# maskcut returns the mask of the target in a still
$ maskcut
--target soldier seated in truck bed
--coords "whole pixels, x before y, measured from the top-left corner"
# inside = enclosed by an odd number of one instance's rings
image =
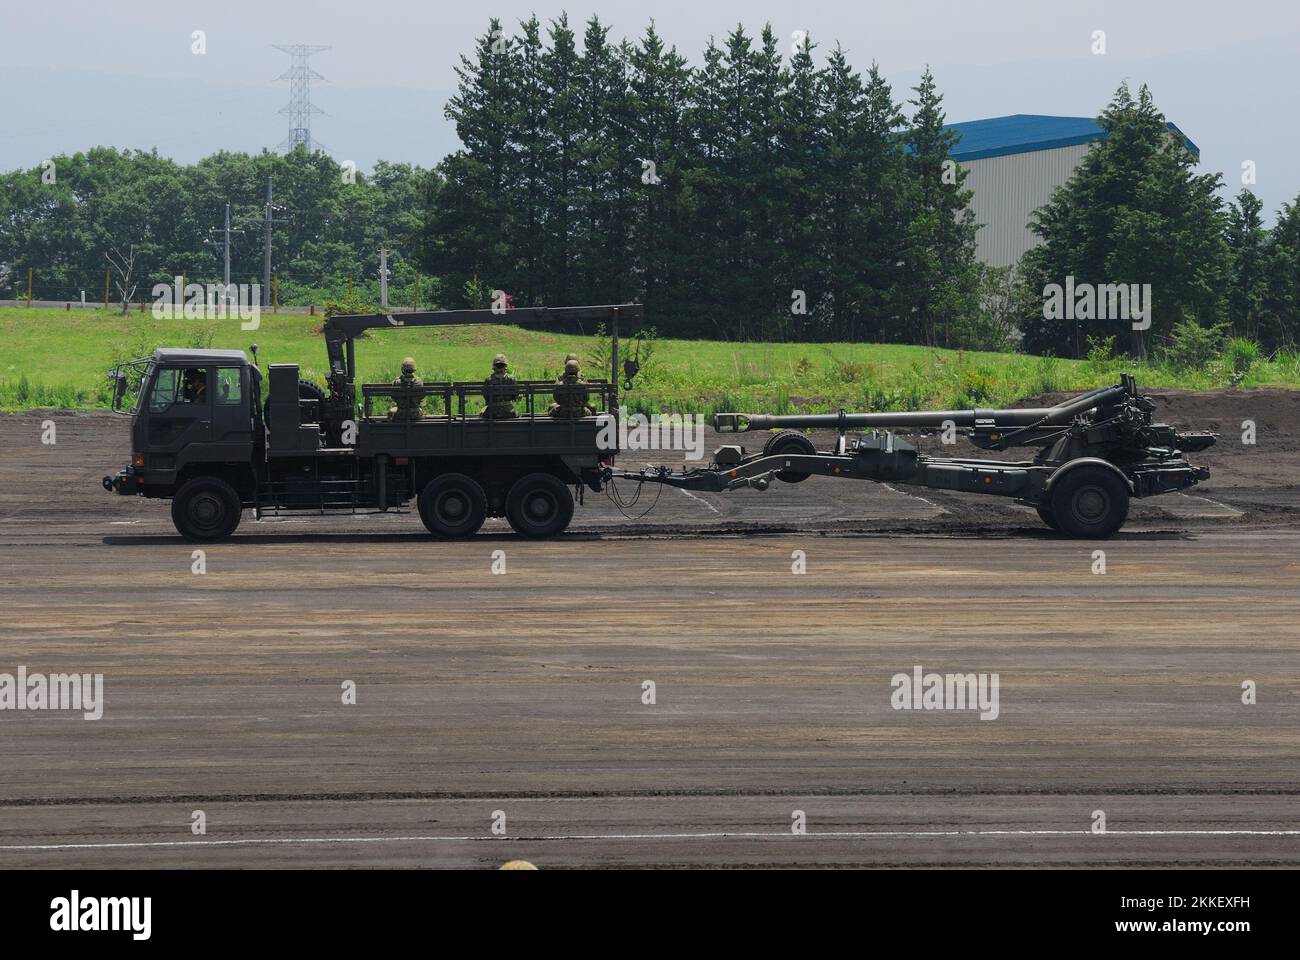
[[[551,417],[558,419],[576,419],[595,414],[595,409],[589,404],[590,392],[580,374],[580,363],[575,357],[566,360],[564,373],[557,379],[553,393],[554,401],[550,406],[549,413]]]
[[[422,398],[414,393],[414,388],[422,387],[422,380],[415,376],[416,365],[413,357],[407,357],[402,360],[400,376],[393,380],[393,385],[402,389],[393,394],[394,403],[389,408],[387,417],[391,420],[419,420],[422,416]]]
[[[497,354],[493,361],[493,372],[484,382],[485,406],[481,416],[486,419],[508,419],[517,417],[515,403],[519,397],[519,389],[515,378],[508,373],[508,362],[505,354]]]

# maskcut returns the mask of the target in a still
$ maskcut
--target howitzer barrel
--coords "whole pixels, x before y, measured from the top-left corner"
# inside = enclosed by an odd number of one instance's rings
[[[1005,428],[1024,427],[1034,425],[1067,425],[1075,417],[1090,409],[1123,397],[1127,392],[1121,385],[1094,390],[1052,407],[1011,409],[984,409],[853,414],[848,413],[803,415],[755,415],[731,413],[719,413],[714,416],[714,428],[721,432],[741,432],[771,429],[851,429],[938,430],[945,428],[949,423],[958,428],[972,428],[989,423]]]

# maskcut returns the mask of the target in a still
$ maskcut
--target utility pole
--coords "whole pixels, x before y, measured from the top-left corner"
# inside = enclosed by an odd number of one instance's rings
[[[272,178],[268,175],[267,189],[264,220],[264,254],[262,296],[262,307],[271,307],[271,253],[273,225],[289,223],[288,219],[274,217],[275,211],[283,209],[273,206],[273,195]]]
[[[262,306],[269,306],[271,265],[272,219],[272,179],[268,174],[268,179],[265,210],[264,263],[262,293]]]
[[[242,228],[231,228],[231,204],[227,201],[225,205],[224,218],[224,226],[220,228],[210,228],[208,242],[214,244],[219,242],[222,248],[223,262],[223,281],[221,303],[228,305],[232,302],[231,283],[231,261],[232,233],[238,233],[242,235]],[[219,234],[220,240],[215,239]]]
[[[226,295],[222,298],[228,300],[230,283],[230,236],[231,232],[230,219],[230,212],[231,206],[228,201],[225,205],[224,234],[224,254],[223,287]]]
[[[389,274],[387,266],[387,252],[386,248],[381,248],[380,253],[380,265],[379,272],[381,304],[385,309],[388,307],[388,280]]]

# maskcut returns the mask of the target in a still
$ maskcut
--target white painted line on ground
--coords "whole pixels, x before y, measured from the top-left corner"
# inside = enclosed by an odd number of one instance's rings
[[[1015,829],[988,830],[897,831],[832,831],[797,834],[788,831],[772,832],[721,832],[571,835],[463,836],[430,835],[371,837],[256,838],[221,840],[157,841],[14,845],[0,845],[0,851],[21,851],[265,845],[347,844],[402,842],[484,842],[693,840],[710,839],[846,839],[1039,836],[1299,836],[1300,830],[1108,830],[1096,835],[1090,828],[1029,830]]]
[[[904,496],[919,500],[931,506],[945,514],[949,513],[948,510],[933,502],[921,496],[897,489],[887,483],[882,483],[879,485],[886,489]]]
[[[1191,499],[1197,499],[1213,505],[1219,508],[1226,513],[1239,516],[1243,514],[1243,511],[1225,504],[1200,495],[1193,495],[1180,491],[1178,495]]]
[[[701,498],[696,496],[683,488],[678,487],[677,490],[686,496],[702,504],[719,516],[721,516],[721,512],[711,504]]]

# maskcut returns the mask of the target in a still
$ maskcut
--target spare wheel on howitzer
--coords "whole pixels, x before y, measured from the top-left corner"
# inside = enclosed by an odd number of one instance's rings
[[[787,430],[773,434],[764,444],[763,452],[764,456],[777,456],[785,454],[812,455],[816,453],[816,448],[810,439],[799,431]],[[782,469],[775,474],[778,479],[788,483],[797,483],[809,478],[809,473]]]
[[[297,385],[297,389],[300,411],[300,423],[319,423],[327,397],[325,390],[315,383],[307,380],[299,379]],[[263,407],[264,422],[270,425],[270,399],[269,395]]]
[[[505,511],[507,519],[514,530],[524,536],[538,538],[551,536],[562,532],[570,523],[574,510],[573,495],[562,481],[550,474],[534,473],[522,477],[512,485],[506,498]]]
[[[419,495],[417,504],[421,519],[429,532],[440,538],[453,539],[471,536],[479,530],[487,516],[487,502],[483,489],[475,480],[463,474],[449,473],[433,478]]]
[[[1094,463],[1082,463],[1076,466],[1065,465],[1051,483],[1050,511],[1058,529],[1069,536],[1079,538],[1107,538],[1121,527],[1127,518],[1130,496],[1126,483],[1112,466]]]
[[[187,540],[204,542],[221,540],[233,533],[240,523],[242,508],[239,495],[231,485],[218,477],[198,477],[188,481],[176,492],[171,505],[171,513],[175,527]]]

